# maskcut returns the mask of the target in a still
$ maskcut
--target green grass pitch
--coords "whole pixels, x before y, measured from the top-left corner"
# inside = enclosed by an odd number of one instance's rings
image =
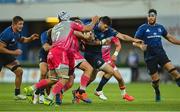
[[[31,104],[26,101],[17,101],[13,100],[14,90],[14,84],[12,83],[6,84],[8,83],[0,83],[0,111],[19,112],[19,111],[30,112],[62,112],[66,111],[73,112],[78,111],[85,112],[87,111],[92,112],[105,111],[103,112],[110,111],[130,111],[128,112],[139,111],[180,111],[180,88],[178,87],[174,84],[161,84],[160,86],[162,99],[161,102],[155,102],[154,99],[154,95],[150,83],[135,83],[127,84],[127,90],[129,94],[134,96],[135,98],[134,102],[130,102],[124,101],[121,97],[120,92],[117,84],[107,84],[104,89],[104,94],[108,97],[108,101],[103,101],[101,100],[93,94],[94,90],[97,85],[98,84],[93,84],[88,87],[87,91],[89,96],[92,100],[92,104],[87,104],[82,102],[79,104],[72,104],[71,101],[72,95],[71,93],[72,89],[68,91],[64,94],[63,103],[62,105],[58,107],[52,106],[47,106],[40,104],[35,105]],[[73,86],[73,89],[78,87],[78,83]],[[24,87],[31,84],[23,84],[23,88]]]

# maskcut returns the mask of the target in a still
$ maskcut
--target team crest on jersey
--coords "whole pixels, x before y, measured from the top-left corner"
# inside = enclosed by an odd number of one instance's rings
[[[100,38],[104,37],[104,34],[99,35],[102,37]]]
[[[161,28],[158,28],[158,32],[162,32]]]
[[[149,28],[148,30],[147,28],[146,32],[150,32]]]
[[[13,37],[12,42],[15,42],[15,39]]]
[[[98,66],[99,65],[102,63],[99,59],[97,62]]]

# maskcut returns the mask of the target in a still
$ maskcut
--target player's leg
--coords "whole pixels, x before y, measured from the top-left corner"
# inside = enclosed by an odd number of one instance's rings
[[[62,101],[64,92],[65,92],[71,88],[73,86],[75,77],[74,70],[72,71],[74,72],[69,72],[69,78],[67,82],[64,86],[62,90],[57,94],[56,95],[56,104],[58,105],[62,104]]]
[[[130,96],[126,93],[126,89],[124,81],[121,74],[120,73],[117,69],[118,68],[114,65],[116,64],[111,63],[111,65],[114,69],[114,73],[113,76],[115,77],[118,82],[120,90],[121,90],[121,94],[124,100],[125,99],[128,101],[133,101],[134,99],[134,97]],[[98,95],[99,95],[100,98],[104,100],[107,100],[107,96],[106,98],[105,96],[102,91],[102,90],[105,85],[109,80],[112,76],[113,75],[106,74],[104,74],[96,90],[95,94]]]
[[[25,92],[27,96],[32,96],[33,92],[34,92],[38,89],[42,89],[48,87],[46,86],[50,86],[57,82],[57,80],[53,77],[56,77],[57,74],[56,73],[54,70],[50,70],[50,75],[51,73],[50,78],[46,79],[43,79],[31,86],[26,87],[24,88],[24,92]]]
[[[45,93],[44,92],[44,88],[40,89],[37,89],[34,94],[33,100],[33,104],[36,104],[38,101],[39,99],[39,103],[43,103],[44,101],[44,97]],[[48,68],[48,66],[46,62],[40,62],[39,66],[40,70],[40,76],[41,74],[40,79],[40,80],[45,79],[47,78]]]
[[[74,63],[75,61],[74,65],[75,67],[80,69],[84,72],[83,73],[81,77],[80,84],[80,86],[75,93],[76,97],[87,103],[91,103],[91,101],[88,97],[85,91],[88,83],[92,74],[93,70],[92,66],[88,63],[80,53],[81,52],[75,52],[73,53],[74,59]]]
[[[22,81],[23,70],[20,64],[17,60],[14,60],[14,61],[6,65],[5,67],[9,68],[16,76],[15,77],[15,99],[22,99],[22,100],[26,99],[26,96],[21,95],[20,93],[20,89]]]
[[[99,75],[103,76],[105,73],[102,71],[97,70],[99,69],[94,69],[91,76],[89,81],[87,85],[88,86],[95,80],[97,75]]]
[[[69,75],[69,79],[67,83],[65,85],[62,91],[63,93],[70,89],[73,85],[74,84],[75,74],[71,75]]]
[[[69,70],[69,66],[65,64],[61,64],[55,71],[56,71],[56,77],[50,77],[54,79],[51,80],[58,80],[54,85],[52,88],[50,93],[44,102],[45,105],[50,105],[54,104],[54,99],[56,95],[60,93],[64,87],[64,85],[68,82],[69,78],[68,74]]]
[[[179,87],[180,87],[180,74],[171,62],[167,62],[164,66],[164,67],[171,75],[176,82]]]
[[[100,83],[99,83],[97,88],[96,89],[94,94],[99,97],[99,98],[103,100],[107,100],[107,97],[105,96],[103,92],[103,88],[108,81],[112,76],[104,73],[103,71],[100,71],[96,74],[102,76]]]
[[[48,77],[52,79],[50,80],[55,80],[57,81],[55,85],[52,88],[50,93],[44,102],[44,104],[48,105],[52,105],[54,103],[54,99],[56,95],[61,92],[64,86],[67,82],[69,78],[68,74],[69,70],[69,60],[67,56],[67,52],[64,50],[58,47],[54,47],[56,48],[50,50],[48,56],[48,66],[50,70],[52,69],[56,70],[55,71],[56,76],[54,77],[50,77],[52,76]],[[62,52],[59,52],[60,51]]]
[[[157,59],[156,57],[150,60],[146,61],[148,71],[151,77],[152,82],[152,86],[154,90],[155,94],[155,101],[157,101],[157,102],[161,100],[160,95],[159,83],[160,79],[158,72],[158,66],[157,62],[158,64]]]
[[[53,84],[58,81],[56,79],[57,75],[56,68],[58,68],[61,63],[61,59],[63,59],[62,54],[66,55],[67,54],[60,49],[55,47],[54,48],[50,50],[48,56],[47,60],[48,66],[50,73],[50,77],[49,75],[48,79],[43,79],[41,80],[37,83],[31,86],[24,88],[24,93],[25,91],[26,95],[32,95],[32,91],[33,92],[36,90],[41,88],[41,89]],[[60,50],[63,52],[59,52],[59,50]]]
[[[134,97],[129,95],[128,94],[126,91],[126,87],[124,81],[120,72],[116,69],[115,70],[114,76],[118,82],[119,86],[119,88],[121,91],[122,98],[128,101],[133,101],[134,99]]]
[[[87,103],[91,103],[91,101],[88,97],[85,91],[88,84],[90,80],[91,75],[93,71],[93,69],[91,65],[86,61],[84,61],[80,63],[78,67],[80,69],[84,71],[82,76],[81,77],[80,82],[80,86],[78,90],[76,92],[76,96],[77,98],[82,100],[83,101]]]
[[[163,54],[162,52],[159,56],[159,65],[160,63],[161,67],[164,67],[170,74],[176,82],[179,87],[180,87],[180,74],[171,62],[165,52]]]
[[[103,96],[101,97],[104,98],[104,100],[108,100],[107,99],[104,95],[102,91],[102,90],[105,85],[109,80],[109,79],[113,76],[107,73],[103,73],[105,74],[103,75],[99,84],[97,88],[96,89],[96,93],[95,91],[96,95],[99,93],[100,93],[99,97]],[[111,65],[113,68],[114,70],[116,68],[117,69],[114,64],[110,61],[107,61],[107,63]],[[115,74],[115,71],[114,72]],[[118,77],[118,76],[117,75],[117,77]]]

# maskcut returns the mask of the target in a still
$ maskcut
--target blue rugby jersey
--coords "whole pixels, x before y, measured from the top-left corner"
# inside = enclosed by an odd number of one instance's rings
[[[144,41],[145,45],[146,43],[148,47],[147,51],[144,52],[144,56],[145,60],[151,59],[151,58],[160,54],[164,54],[165,52],[163,48],[161,39],[163,36],[163,38],[167,36],[167,32],[165,28],[163,28],[165,27],[159,24],[151,25],[150,25],[146,23],[142,25],[141,25],[137,30],[135,34],[135,37]]]
[[[8,46],[6,48],[10,50],[14,50],[18,48],[17,41],[18,43],[18,41],[22,36],[21,32],[13,32],[13,30],[11,26],[7,27],[0,35],[0,40],[1,42],[6,44]]]

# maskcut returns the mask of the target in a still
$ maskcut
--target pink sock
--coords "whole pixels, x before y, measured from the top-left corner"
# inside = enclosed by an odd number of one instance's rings
[[[46,79],[43,79],[41,80],[37,83],[35,85],[36,89],[38,89],[48,85],[49,83],[47,82],[50,82]]]
[[[80,85],[80,89],[81,89],[85,90],[88,83],[90,79],[91,78],[87,77],[84,73],[81,77]]]
[[[61,91],[63,89],[64,85],[59,81],[53,86],[52,91],[53,95],[55,95]]]

